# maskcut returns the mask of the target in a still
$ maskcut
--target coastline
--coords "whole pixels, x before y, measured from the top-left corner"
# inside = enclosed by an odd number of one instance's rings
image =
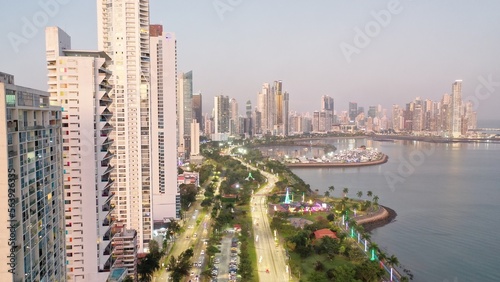
[[[433,143],[500,143],[500,138],[446,138],[442,137],[420,136],[396,135],[382,135],[378,134],[378,135],[367,136],[365,137],[370,138],[374,141],[382,141],[380,142],[389,141],[403,140],[412,141],[417,141]]]
[[[357,167],[366,166],[377,165],[382,164],[387,162],[389,157],[388,156],[384,154],[382,159],[374,161],[359,163],[285,163],[286,166],[290,168],[309,168],[328,167]]]
[[[380,210],[375,213],[369,216],[355,219],[358,224],[362,225],[366,232],[370,232],[377,228],[384,226],[394,221],[398,214],[392,209],[385,206],[380,205]]]

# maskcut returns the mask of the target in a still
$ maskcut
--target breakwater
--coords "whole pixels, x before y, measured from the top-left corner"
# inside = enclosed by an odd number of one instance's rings
[[[350,167],[369,166],[382,164],[387,162],[388,160],[388,156],[384,154],[382,158],[378,160],[366,162],[354,162],[350,163],[346,162],[347,163],[333,162],[327,162],[319,163],[321,162],[305,163],[285,163],[286,166],[292,168],[308,168],[329,167]]]

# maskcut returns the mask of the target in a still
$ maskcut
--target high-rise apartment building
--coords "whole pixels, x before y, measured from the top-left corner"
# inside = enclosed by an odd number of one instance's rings
[[[234,136],[238,135],[240,134],[239,117],[239,112],[237,100],[233,98],[231,98],[229,102],[230,106],[230,120],[229,124],[230,128],[230,134]]]
[[[274,81],[274,84],[272,90],[274,98],[275,104],[274,112],[275,118],[274,125],[273,123],[274,132],[273,130],[273,135],[283,135],[284,129],[284,101],[282,85],[282,81],[278,81]]]
[[[151,96],[151,179],[152,201],[152,218],[154,223],[162,223],[172,218],[179,218],[180,212],[180,197],[177,184],[177,154],[178,144],[177,102],[176,81],[177,77],[176,40],[174,33],[165,32],[162,25],[150,25],[150,32]]]
[[[330,120],[329,122],[328,120],[329,125],[328,128],[331,129],[331,125],[335,122],[334,117],[334,100],[332,97],[325,95],[324,94],[321,98],[321,110],[325,112]]]
[[[257,106],[258,110],[261,114],[261,134],[269,134],[273,131],[275,120],[276,115],[275,108],[275,97],[272,93],[270,83],[264,83],[260,92],[258,95],[258,102]]]
[[[63,163],[61,127],[61,107],[52,105],[49,100],[49,93],[15,85],[14,76],[0,72],[0,137],[0,171],[0,203],[4,210],[0,216],[0,220],[5,224],[0,232],[0,256],[4,259],[0,265],[0,278],[4,281],[66,281],[66,264],[64,226],[64,212]],[[64,126],[71,121],[65,119]],[[83,248],[82,242],[78,248]]]
[[[215,134],[222,133],[229,133],[230,112],[230,108],[229,97],[221,95],[214,97],[214,120]]]
[[[178,76],[178,94],[177,99],[178,115],[179,137],[179,153],[182,159],[188,158],[189,148],[190,144],[188,142],[190,139],[190,127],[193,117],[193,107],[192,103],[193,97],[193,78],[192,71],[185,73],[180,73]]]
[[[349,102],[349,105],[348,114],[350,122],[354,122],[358,114],[358,107],[356,102]]]
[[[461,126],[462,118],[461,114],[462,110],[462,100],[461,96],[462,88],[462,80],[456,80],[452,85],[451,103],[450,120],[450,127],[451,133],[450,131],[452,137],[460,137],[462,130],[462,124]]]
[[[191,129],[191,149],[190,156],[192,157],[201,155],[200,154],[200,146],[199,142],[200,136],[200,128],[199,123],[195,120],[193,119],[192,121],[190,131]]]
[[[138,252],[137,231],[133,229],[127,229],[125,225],[121,223],[117,223],[113,228],[113,233],[114,235],[112,239],[113,255],[116,256],[116,260],[114,263],[114,268],[120,268],[127,269],[129,276],[133,276],[133,281],[138,281],[137,278],[138,278],[137,271],[138,260],[137,256]]]
[[[289,94],[288,92],[284,92],[283,97],[283,134],[284,136],[288,136],[289,134]]]
[[[200,131],[203,131],[204,129],[204,124],[202,110],[202,93],[200,92],[193,94],[192,104],[193,110],[193,116],[200,125]]]
[[[110,136],[112,129],[110,122],[113,114],[110,110],[112,101],[109,95],[111,90],[108,80],[112,76],[109,70],[110,58],[105,52],[93,51],[72,51],[70,37],[58,27],[47,27],[46,32],[46,56],[48,72],[48,83],[51,102],[62,106],[64,179],[66,234],[66,261],[67,281],[104,281],[113,263],[111,242],[112,234],[111,230],[115,217],[111,215],[114,206],[112,204],[114,180],[111,175],[115,167],[110,163],[114,156],[112,149],[113,140]],[[97,212],[88,212],[93,209]]]
[[[113,114],[110,124],[113,128],[112,137],[113,141],[112,150],[115,154],[113,165],[115,169],[112,176],[115,181],[114,196],[112,200],[115,209],[113,213],[117,221],[123,222],[127,227],[137,231],[137,243],[141,252],[145,250],[149,241],[152,237],[152,224],[150,156],[150,53],[149,38],[149,0],[97,0],[98,42],[98,49],[106,52],[112,59],[109,67],[113,74],[110,80],[112,88],[110,97],[113,101],[110,110]]]

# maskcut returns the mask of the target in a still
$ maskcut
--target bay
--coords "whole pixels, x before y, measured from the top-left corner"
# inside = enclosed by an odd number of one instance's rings
[[[500,233],[500,144],[488,143],[472,143],[438,144],[410,141],[378,142],[360,138],[356,139],[331,139],[330,143],[336,146],[338,150],[351,149],[364,145],[378,149],[389,156],[389,161],[383,165],[353,168],[294,168],[293,171],[315,190],[322,194],[332,185],[335,187],[334,196],[340,197],[345,186],[349,189],[349,197],[356,197],[357,190],[363,192],[363,199],[367,199],[366,192],[370,190],[380,198],[379,203],[392,208],[398,213],[396,221],[373,231],[372,238],[386,253],[396,255],[401,263],[415,275],[414,281],[448,281],[452,282],[473,281],[500,281],[500,275],[497,268],[500,263],[500,245],[497,238]],[[277,147],[265,153],[295,157],[301,155],[312,157],[322,155],[321,148],[287,147]]]

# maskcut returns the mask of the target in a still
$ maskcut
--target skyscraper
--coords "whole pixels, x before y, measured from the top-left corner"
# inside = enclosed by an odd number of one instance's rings
[[[348,113],[350,122],[354,122],[358,114],[358,110],[357,103],[355,102],[349,102],[349,108]]]
[[[229,133],[230,110],[229,97],[221,95],[214,97],[214,120],[215,134],[222,133]]]
[[[200,125],[200,131],[203,131],[204,129],[204,124],[202,112],[202,93],[200,92],[193,94],[192,104],[193,110],[193,116]]]
[[[230,128],[230,134],[234,136],[238,135],[240,134],[239,129],[239,112],[237,100],[233,98],[231,98],[229,102],[230,104],[230,124],[229,122]]]
[[[192,71],[185,73],[180,73],[178,77],[178,94],[177,99],[178,109],[179,135],[179,153],[183,159],[188,157],[187,155],[189,148],[190,144],[188,143],[190,134],[190,127],[193,117],[193,107],[192,103],[193,97],[193,78]]]
[[[200,128],[199,123],[195,120],[193,118],[191,125],[191,150],[190,155],[191,157],[198,156],[199,156],[200,152],[200,146],[199,142],[200,134]]]
[[[64,237],[64,212],[63,163],[61,127],[61,107],[51,105],[47,92],[15,85],[14,76],[0,72],[0,137],[0,180],[0,201],[3,211],[0,215],[0,220],[5,224],[0,231],[0,256],[4,259],[0,265],[0,278],[4,281],[66,281],[66,261]],[[78,252],[83,248],[81,244],[74,252]],[[64,125],[71,122],[71,120],[65,120]]]
[[[98,42],[98,49],[106,51],[112,60],[110,67],[113,74],[110,80],[112,87],[111,98],[113,102],[109,110],[114,113],[110,123],[113,128],[112,137],[115,141],[111,147],[117,157],[112,161],[116,171],[112,174],[116,186],[114,190],[115,196],[112,201],[115,208],[113,213],[117,221],[123,222],[127,227],[137,230],[137,242],[141,252],[145,250],[149,241],[152,237],[150,165],[150,60],[149,35],[149,0],[97,0]]]
[[[271,90],[269,83],[264,83],[261,90],[258,95],[258,102],[257,106],[258,110],[261,114],[261,130],[260,130],[262,134],[268,134],[273,130],[275,113],[274,109],[275,99],[274,95],[272,95]]]
[[[176,43],[175,34],[163,31],[163,25],[150,25],[151,68],[151,171],[152,201],[152,218],[154,223],[162,223],[171,218],[179,218],[180,208],[180,197],[177,186],[177,153],[178,145],[177,104],[176,81],[177,77],[176,62]]]
[[[288,136],[289,134],[289,94],[288,92],[284,92],[283,97],[284,98],[283,101],[283,134],[284,136]]]
[[[58,27],[47,27],[46,32],[46,48],[50,101],[62,106],[64,179],[66,230],[66,255],[67,281],[101,281],[105,280],[112,265],[111,227],[115,218],[111,214],[113,208],[111,204],[114,182],[110,175],[115,170],[111,163],[113,152],[109,149],[113,143],[110,134],[112,129],[110,121],[113,114],[109,109],[113,100],[109,97],[111,89],[108,80],[112,76],[107,66],[111,63],[109,57],[104,51],[72,51],[70,37]],[[94,209],[98,212],[87,212]]]
[[[451,105],[450,117],[451,116],[450,122],[451,136],[457,138],[455,137],[460,137],[462,125],[461,124],[461,114],[462,100],[461,96],[462,88],[462,80],[457,80],[452,84]]]
[[[334,122],[334,100],[332,97],[325,95],[324,94],[321,98],[321,110],[326,112],[330,119],[330,124],[333,124]]]
[[[275,120],[273,125],[274,131],[273,135],[283,135],[284,117],[284,100],[282,86],[282,82],[281,80],[279,81],[274,81],[273,89],[272,87],[274,97],[275,105],[274,111]]]

